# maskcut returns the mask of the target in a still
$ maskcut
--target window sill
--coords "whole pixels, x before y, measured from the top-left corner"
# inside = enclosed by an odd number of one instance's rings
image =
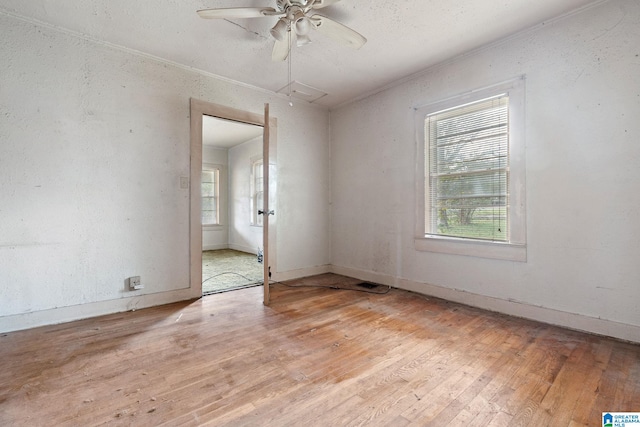
[[[424,251],[484,258],[504,260],[523,262],[527,262],[527,256],[526,245],[509,243],[478,241],[466,239],[436,236],[426,236],[414,238],[415,249],[419,251]]]

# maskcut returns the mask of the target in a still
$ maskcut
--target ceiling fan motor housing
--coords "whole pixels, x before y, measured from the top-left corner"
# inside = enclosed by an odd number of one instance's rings
[[[302,8],[306,7],[307,6],[314,2],[311,0],[277,0],[277,7],[280,11],[284,11],[290,6],[298,6]]]

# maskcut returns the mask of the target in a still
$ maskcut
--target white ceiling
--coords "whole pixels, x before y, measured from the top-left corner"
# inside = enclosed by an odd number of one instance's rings
[[[450,58],[495,41],[585,5],[603,0],[366,0],[342,0],[320,12],[356,30],[368,38],[368,43],[358,52],[336,43],[320,34],[312,33],[313,43],[293,51],[293,79],[328,93],[315,103],[332,107],[363,95]],[[275,7],[276,0],[0,0],[0,9],[8,13],[48,23],[82,33],[89,37],[144,52],[168,60],[275,92],[288,84],[287,63],[271,61],[272,40],[268,31],[276,23],[276,18],[221,20],[203,20],[196,13],[197,9],[227,7]]]
[[[262,135],[263,129],[261,126],[254,125],[203,115],[203,145],[227,149],[248,141]]]

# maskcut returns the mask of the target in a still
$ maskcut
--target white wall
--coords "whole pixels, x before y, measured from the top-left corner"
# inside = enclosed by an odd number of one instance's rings
[[[263,145],[262,136],[238,145],[229,149],[230,202],[229,209],[230,226],[229,233],[229,248],[249,253],[257,253],[258,247],[263,248],[263,228],[251,225],[251,169],[252,161],[263,157]]]
[[[219,225],[213,225],[203,226],[202,235],[203,240],[202,242],[203,250],[210,250],[225,249],[229,247],[229,226],[228,203],[228,149],[209,146],[203,146],[202,157],[203,164],[207,164],[215,166],[219,168],[219,201],[221,210],[219,213]]]
[[[237,85],[166,62],[88,40],[60,30],[0,14],[0,63],[2,67],[0,107],[0,332],[151,305],[197,296],[189,288],[189,190],[180,187],[180,177],[189,177],[189,101],[191,97],[257,113],[269,102],[272,116],[278,118],[279,212],[277,239],[278,262],[273,271],[291,275],[301,274],[330,261],[329,229],[329,144],[327,111],[300,103],[291,109],[286,99],[241,85]],[[133,292],[126,289],[125,278],[140,274],[145,290]],[[312,170],[314,179],[299,179],[300,170]],[[325,236],[311,244],[300,244],[311,235]]]
[[[634,0],[615,0],[544,25],[498,44],[450,61],[370,97],[332,111],[332,262],[336,271],[539,320],[640,341],[640,223],[638,219],[640,178],[640,80],[640,3]],[[505,80],[526,74],[527,241],[528,262],[513,262],[415,251],[414,246],[414,225],[416,218],[414,108]]]

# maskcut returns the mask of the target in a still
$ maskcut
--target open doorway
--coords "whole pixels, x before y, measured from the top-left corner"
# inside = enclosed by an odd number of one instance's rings
[[[190,148],[191,156],[189,181],[191,182],[189,197],[190,201],[189,229],[190,241],[190,287],[193,297],[203,296],[203,217],[203,197],[201,184],[203,180],[203,119],[208,116],[235,122],[259,126],[262,130],[262,177],[253,178],[257,188],[262,182],[262,194],[257,194],[253,199],[252,211],[249,215],[250,221],[255,212],[262,222],[263,264],[262,262],[263,303],[268,305],[270,300],[269,280],[271,276],[272,267],[276,265],[276,230],[275,209],[277,182],[276,164],[277,126],[277,119],[269,115],[269,104],[265,104],[263,114],[259,114],[198,100],[191,98],[190,103]],[[227,214],[229,210],[221,209],[213,202],[205,215]],[[210,184],[218,185],[225,176],[229,181],[229,163],[226,173],[218,174],[218,180],[213,176],[207,178]],[[255,156],[250,156],[249,169],[259,168]],[[228,204],[232,204],[231,192],[227,192]],[[250,249],[253,253],[253,244],[249,244]]]
[[[203,295],[228,291],[263,284],[263,245],[262,216],[257,214],[258,209],[262,207],[263,181],[262,171],[263,157],[263,127],[207,115],[202,116],[202,178],[201,183],[202,201],[202,291]]]

